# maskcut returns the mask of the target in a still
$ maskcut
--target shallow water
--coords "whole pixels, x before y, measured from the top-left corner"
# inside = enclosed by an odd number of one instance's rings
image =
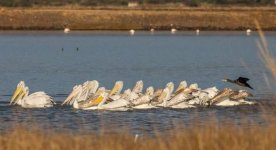
[[[1,119],[0,130],[4,131],[19,123],[36,124],[47,129],[51,128],[74,131],[86,129],[90,131],[98,131],[103,126],[116,126],[118,130],[128,128],[134,133],[138,132],[158,130],[169,130],[177,123],[191,125],[195,117],[203,124],[212,112],[221,123],[229,119],[238,124],[245,118],[252,120],[253,124],[266,124],[260,116],[263,112],[259,106],[245,106],[230,108],[207,108],[180,110],[169,110],[165,109],[157,110],[122,112],[90,111],[77,111],[67,107],[57,107],[49,109],[36,109],[30,110],[7,106],[11,94],[19,81],[24,80],[29,87],[31,92],[42,90],[52,95],[59,104],[71,90],[74,85],[82,83],[87,80],[98,80],[101,86],[111,88],[116,80],[124,80],[124,88],[132,88],[136,81],[143,80],[146,87],[151,85],[155,87],[164,87],[167,82],[172,81],[176,84],[185,79],[188,83],[198,83],[201,88],[215,86],[220,89],[227,87],[236,88],[233,84],[220,82],[224,78],[235,78],[242,76],[250,78],[249,82],[256,90],[249,90],[255,95],[257,99],[271,96],[271,86],[265,82],[264,78],[272,79],[258,55],[259,51],[256,44],[259,35],[253,32],[249,37],[243,32],[200,32],[199,36],[192,32],[178,32],[173,35],[168,32],[156,32],[152,34],[148,32],[136,32],[134,36],[129,35],[128,32],[92,32],[84,31],[65,34],[59,31],[6,31],[0,33],[0,96],[0,112]],[[266,37],[272,52],[276,52],[276,32],[267,32]]]

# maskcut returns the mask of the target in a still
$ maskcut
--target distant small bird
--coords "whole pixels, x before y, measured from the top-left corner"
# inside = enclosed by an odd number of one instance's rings
[[[79,51],[79,48],[77,46],[76,51]]]
[[[196,31],[196,35],[199,35],[200,30],[198,28]]]
[[[152,24],[150,24],[150,31],[152,34],[155,30]]]
[[[130,35],[134,35],[135,34],[135,30],[133,29],[132,29],[128,32],[130,32]]]
[[[174,34],[175,34],[177,30],[178,29],[174,28],[174,24],[169,25],[171,26],[171,33]]]
[[[64,33],[69,33],[70,31],[70,29],[68,28],[64,28]]]
[[[251,33],[251,29],[247,29],[246,32],[247,35],[250,35]]]
[[[64,49],[64,48],[62,48],[61,50],[63,53]]]
[[[249,79],[244,77],[239,77],[239,78],[235,80],[228,79],[224,79],[221,81],[233,83],[239,85],[240,86],[247,87],[251,89],[254,89],[246,82],[250,80]]]

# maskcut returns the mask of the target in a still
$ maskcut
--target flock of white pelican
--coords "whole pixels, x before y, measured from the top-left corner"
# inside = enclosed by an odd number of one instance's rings
[[[181,81],[175,90],[173,82],[168,82],[164,88],[156,89],[151,86],[149,87],[143,92],[144,85],[142,80],[136,82],[136,83],[132,89],[127,89],[122,92],[123,86],[123,81],[119,81],[115,82],[114,86],[110,91],[104,87],[99,87],[99,83],[96,79],[92,81],[87,81],[82,84],[74,86],[71,92],[61,105],[67,105],[71,106],[75,109],[90,110],[113,110],[122,111],[136,109],[144,109],[167,108],[181,109],[205,106],[210,106],[214,105],[219,106],[232,106],[244,104],[256,104],[246,98],[253,96],[245,90],[235,90],[228,88],[226,88],[220,91],[215,87],[211,87],[206,89],[200,89],[196,83],[188,85],[186,81]],[[56,104],[52,97],[41,91],[33,93],[29,95],[29,88],[25,85],[24,81],[20,81],[17,86],[10,100],[10,105],[18,105],[25,108],[43,108],[52,107]]]

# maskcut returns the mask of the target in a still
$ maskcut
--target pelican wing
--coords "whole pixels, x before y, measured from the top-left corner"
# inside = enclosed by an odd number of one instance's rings
[[[26,97],[24,97],[22,107],[29,108],[35,108],[52,107],[54,103],[53,99],[50,96],[43,92],[36,92]]]
[[[139,81],[137,81],[135,86],[133,88],[132,92],[139,93],[141,93],[143,89],[143,81],[141,80]]]
[[[234,91],[230,89],[227,88],[217,94],[212,100],[211,98],[211,104],[216,104],[228,99],[229,99],[229,96],[234,93]]]
[[[118,100],[110,102],[101,106],[101,109],[114,109],[119,108],[126,107],[130,104],[129,101],[128,101],[124,99],[118,99]]]
[[[194,98],[194,96],[183,93],[179,93],[179,94],[175,96],[170,100],[167,102],[166,106],[171,106],[176,105],[182,102],[187,101],[190,99]]]
[[[132,104],[136,106],[137,105],[145,104],[149,103],[152,98],[148,95],[143,95],[145,96],[142,96],[130,102],[132,103]]]

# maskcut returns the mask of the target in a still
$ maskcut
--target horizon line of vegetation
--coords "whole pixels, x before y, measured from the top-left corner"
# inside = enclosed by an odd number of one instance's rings
[[[22,7],[43,6],[64,6],[69,5],[90,6],[103,6],[107,5],[122,6],[128,6],[129,1],[130,2],[135,2],[141,5],[145,5],[164,4],[176,4],[195,7],[203,5],[226,5],[224,6],[231,5],[238,5],[255,6],[274,5],[276,4],[276,0],[0,0],[0,6],[7,7]]]

